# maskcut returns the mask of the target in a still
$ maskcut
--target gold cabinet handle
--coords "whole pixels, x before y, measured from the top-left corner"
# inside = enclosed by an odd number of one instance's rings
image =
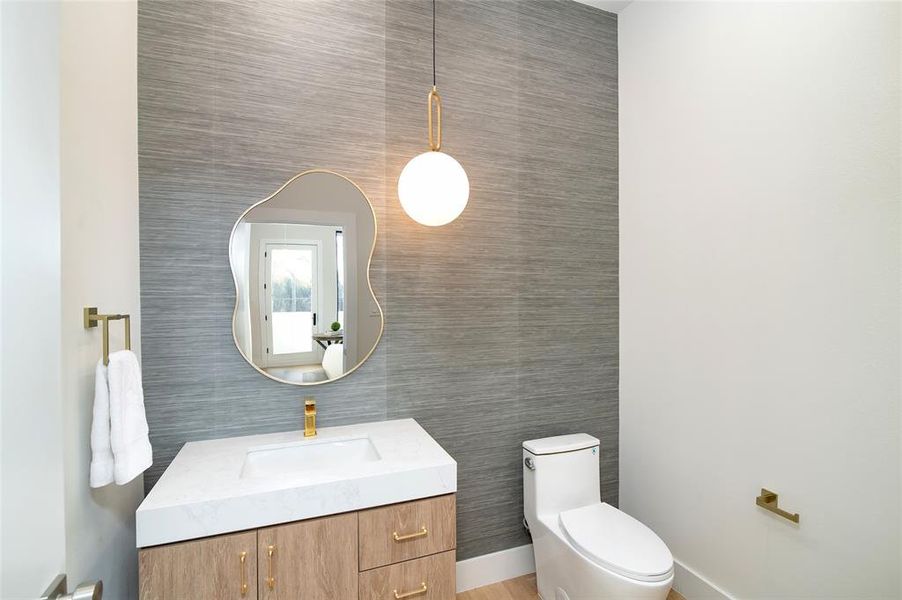
[[[395,542],[401,542],[418,538],[428,536],[428,531],[425,525],[423,525],[420,530],[414,533],[407,534],[401,535],[397,531],[393,532],[393,538]]]
[[[393,590],[395,600],[400,600],[405,598],[409,598],[427,593],[428,590],[426,582],[421,582],[421,588],[409,592],[401,593],[398,592],[397,589]]]
[[[275,549],[274,545],[269,545],[267,549],[268,561],[268,576],[266,580],[267,585],[270,590],[274,589],[275,583],[273,572],[273,564],[274,560],[273,558]]]
[[[241,596],[245,596],[248,592],[247,573],[246,561],[247,555],[247,551],[242,551],[240,554],[240,592]]]

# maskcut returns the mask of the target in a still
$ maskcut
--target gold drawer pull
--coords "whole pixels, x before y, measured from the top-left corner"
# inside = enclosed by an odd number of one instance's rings
[[[247,552],[243,550],[240,554],[240,592],[241,596],[245,596],[247,594],[248,588],[246,566],[246,562]]]
[[[267,585],[270,590],[274,589],[275,583],[273,572],[273,557],[275,548],[274,545],[269,545],[267,549],[268,559],[268,576],[266,580]]]
[[[393,590],[395,600],[400,600],[405,598],[409,598],[427,593],[428,590],[426,582],[421,582],[421,588],[408,592],[399,594],[397,590]]]
[[[419,531],[410,534],[400,535],[397,531],[393,532],[393,538],[395,542],[401,542],[426,536],[428,535],[428,530],[424,524]]]

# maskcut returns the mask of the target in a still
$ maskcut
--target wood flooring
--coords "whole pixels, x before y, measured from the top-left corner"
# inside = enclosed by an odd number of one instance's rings
[[[535,574],[530,574],[517,578],[504,581],[484,587],[471,590],[457,594],[457,600],[536,600],[538,597]],[[680,594],[672,589],[667,600],[687,600]]]

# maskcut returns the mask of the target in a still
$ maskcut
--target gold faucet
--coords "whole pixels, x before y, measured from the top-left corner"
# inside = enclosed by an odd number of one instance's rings
[[[316,436],[316,403],[314,397],[306,397],[304,403],[304,437],[311,437]]]

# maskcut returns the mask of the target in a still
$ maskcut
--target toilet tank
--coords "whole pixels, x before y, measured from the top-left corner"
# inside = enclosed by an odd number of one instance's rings
[[[523,447],[524,513],[528,524],[540,515],[556,514],[566,510],[600,502],[599,449],[599,439],[585,434],[568,435],[525,441]]]

